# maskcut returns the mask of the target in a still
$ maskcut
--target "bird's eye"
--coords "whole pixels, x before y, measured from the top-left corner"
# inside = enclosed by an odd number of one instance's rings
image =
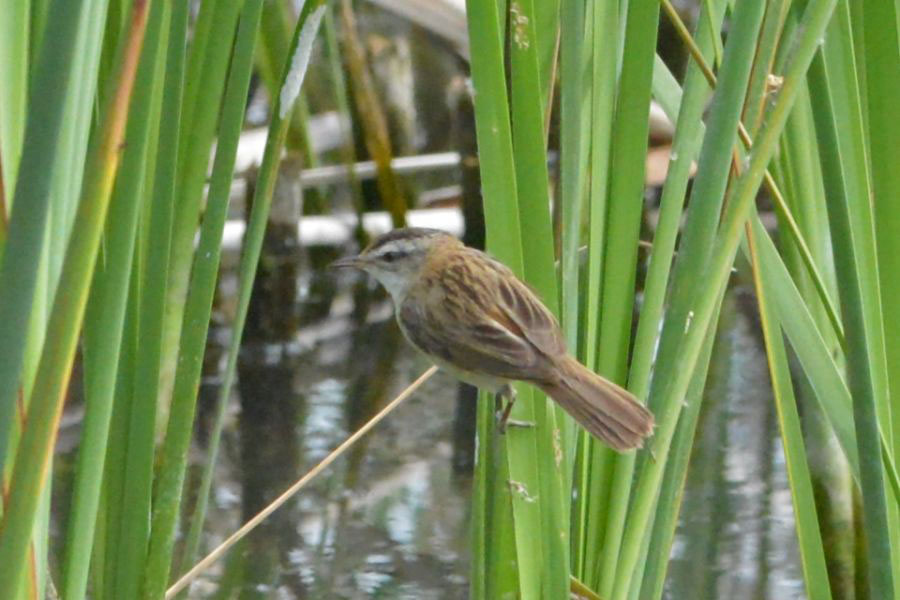
[[[386,262],[393,262],[400,257],[400,253],[396,251],[388,251],[383,254],[382,257]]]

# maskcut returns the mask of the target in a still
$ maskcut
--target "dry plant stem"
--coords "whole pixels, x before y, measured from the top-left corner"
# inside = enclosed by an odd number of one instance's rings
[[[783,216],[788,226],[788,232],[798,248],[801,259],[807,270],[821,300],[829,321],[842,348],[846,347],[844,331],[835,307],[824,287],[823,280],[816,267],[808,246],[779,188],[768,170],[764,174],[764,181],[775,202],[775,207]],[[715,89],[717,81],[715,75],[704,59],[700,51],[670,0],[661,0],[662,6],[692,57],[704,75],[711,88]],[[748,151],[752,148],[753,141],[743,124],[738,122],[738,133],[743,144]]]
[[[351,1],[345,0],[340,4],[340,15],[346,49],[346,62],[355,101],[363,130],[366,147],[376,165],[376,182],[382,201],[391,214],[394,227],[401,227],[405,225],[406,200],[391,166],[391,160],[393,153],[384,110],[375,91],[374,84],[366,63],[366,53],[358,37],[356,21]]]
[[[661,0],[661,4],[676,32],[685,44],[689,52],[704,75],[711,87],[715,87],[716,78],[709,66],[706,62],[699,48],[694,42],[693,38],[677,11],[672,4],[670,0]]]
[[[166,592],[165,599],[169,600],[188,585],[196,576],[208,567],[282,505],[362,437],[405,400],[437,371],[437,366],[432,366],[372,418],[349,437],[312,469],[217,547],[175,582]]]

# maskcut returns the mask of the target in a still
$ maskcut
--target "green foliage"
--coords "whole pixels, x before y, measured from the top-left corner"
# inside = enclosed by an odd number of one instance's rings
[[[896,4],[879,0],[702,1],[692,37],[666,0],[662,5],[693,54],[682,79],[676,79],[655,52],[660,4],[652,0],[619,2],[468,0],[468,24],[488,248],[531,285],[559,318],[571,349],[584,363],[626,386],[656,414],[657,428],[645,451],[617,455],[578,431],[570,419],[537,391],[523,384],[512,417],[536,425],[496,435],[492,399],[484,398],[478,409],[478,454],[472,503],[472,598],[563,598],[569,593],[614,599],[661,598],[722,300],[738,250],[748,259],[758,301],[807,594],[816,600],[838,594],[821,509],[816,503],[814,441],[801,418],[805,410],[818,410],[845,459],[847,494],[859,492],[865,548],[855,559],[868,596],[897,599],[900,567],[900,416],[890,390],[900,385],[900,319],[897,315],[900,129],[890,109],[900,92],[900,31]],[[290,127],[303,123],[291,114],[326,5],[308,0],[289,36],[288,14],[264,13],[264,0],[202,1],[192,22],[188,3],[165,0],[0,0],[0,474],[5,494],[0,509],[0,579],[9,598],[42,597],[48,576],[48,479],[58,424],[79,340],[84,360],[85,418],[57,586],[65,599],[161,598],[169,581],[200,374],[234,163],[255,60],[273,94],[268,138],[240,263],[241,283],[220,408],[228,398],[278,165]],[[656,100],[676,126],[647,264],[640,253],[650,98]],[[177,570],[186,570],[199,544],[211,476],[207,470],[184,557]],[[767,231],[754,204],[763,183],[776,208],[777,232]],[[276,26],[286,31],[257,55],[259,31]],[[332,30],[327,49],[338,80],[337,41]],[[209,192],[204,194],[213,142],[216,147]],[[343,83],[338,81],[340,109],[348,113]],[[558,182],[548,159],[558,149]]]
[[[0,471],[5,471],[0,546],[5,597],[37,597],[47,574],[47,482],[56,432],[77,343],[83,332],[86,411],[58,588],[66,598],[107,598],[162,597],[167,584],[190,434],[237,145],[243,124],[263,0],[203,3],[189,39],[189,3],[145,0],[82,3],[52,0],[43,11],[43,2],[17,3],[13,22],[4,19],[0,58],[4,89],[2,165],[11,171],[2,182],[12,190],[3,206],[1,313],[16,325],[2,329],[0,382]],[[266,153],[269,185],[258,188],[250,236],[257,248],[245,252],[244,301],[249,292],[280,146],[275,134]],[[193,247],[213,139],[219,140],[198,250]],[[309,39],[316,35],[321,6],[310,2],[297,24],[291,53],[302,31]],[[287,61],[282,78],[299,88],[312,43],[304,43],[301,60]],[[31,61],[26,38],[10,36],[7,22],[29,31],[29,17],[40,34],[35,60]],[[170,415],[159,464],[157,415]],[[316,27],[302,29],[315,14]],[[274,118],[273,131],[286,121]],[[27,104],[19,98],[31,89]]]
[[[685,38],[694,56],[680,85],[653,53],[657,16],[654,2],[610,3],[563,2],[560,6],[560,208],[558,282],[565,335],[587,364],[627,385],[655,411],[658,426],[647,453],[616,455],[590,440],[566,448],[565,465],[574,460],[575,501],[567,508],[573,537],[569,571],[580,583],[608,598],[657,598],[661,595],[722,295],[741,240],[753,271],[794,506],[801,559],[809,597],[831,598],[828,568],[812,486],[811,460],[798,414],[795,383],[802,376],[842,447],[855,483],[862,492],[870,566],[867,584],[878,597],[894,597],[893,572],[898,543],[894,441],[896,416],[887,403],[891,377],[886,289],[895,283],[893,241],[880,242],[893,222],[895,169],[883,169],[896,150],[866,151],[896,140],[890,122],[869,138],[864,125],[889,97],[898,79],[896,13],[882,3],[878,20],[835,1],[746,3],[702,2],[694,39]],[[470,36],[474,47],[492,51],[472,54],[479,142],[490,248],[527,276],[531,259],[547,264],[536,248],[521,256],[521,242],[544,235],[523,217],[523,200],[536,194],[511,175],[522,164],[535,165],[533,152],[547,143],[517,144],[526,133],[517,133],[516,38],[524,5],[500,3],[490,9],[470,3]],[[667,179],[663,188],[635,338],[627,336],[636,295],[634,282],[649,90],[676,124]],[[480,445],[475,514],[512,518],[521,595],[535,574],[522,572],[533,559],[522,554],[542,548],[527,514],[496,511],[506,483],[490,465],[501,449]],[[763,179],[775,200],[782,235],[777,248],[751,206]],[[503,576],[502,545],[476,545],[473,582]],[[484,20],[507,11],[509,86],[504,68],[502,28],[486,28]],[[687,210],[683,209],[685,191],[694,160],[697,170]],[[857,62],[881,74],[877,83],[859,74]],[[479,433],[487,436],[490,410],[482,409]],[[779,148],[776,176],[765,172]],[[546,511],[553,505],[538,498],[532,510]],[[547,201],[530,206],[543,214],[552,190],[545,188]],[[719,34],[727,12],[729,25],[721,47]],[[491,588],[475,586],[472,594],[486,598]],[[871,95],[867,105],[860,102],[859,85]],[[794,357],[803,375],[791,371],[789,357]],[[513,123],[511,143],[505,141],[508,119]],[[873,206],[847,199],[871,197]],[[853,38],[872,29],[864,44]],[[882,191],[867,179],[870,168]],[[534,436],[549,435],[539,424]],[[665,1],[670,19],[678,16]]]

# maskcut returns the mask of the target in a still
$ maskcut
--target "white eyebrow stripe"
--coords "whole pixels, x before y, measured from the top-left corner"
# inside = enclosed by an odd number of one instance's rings
[[[415,251],[416,245],[406,240],[394,240],[383,245],[375,250],[374,254],[377,256],[383,256],[391,252],[398,252],[405,255],[410,254]]]

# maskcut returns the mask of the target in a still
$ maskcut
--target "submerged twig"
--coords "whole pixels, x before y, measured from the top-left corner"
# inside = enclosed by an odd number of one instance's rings
[[[218,546],[175,582],[166,592],[165,599],[169,600],[185,587],[203,571],[219,558],[236,543],[254,529],[263,521],[361,438],[408,397],[437,371],[437,366],[432,366],[387,405],[337,447],[313,468]]]

